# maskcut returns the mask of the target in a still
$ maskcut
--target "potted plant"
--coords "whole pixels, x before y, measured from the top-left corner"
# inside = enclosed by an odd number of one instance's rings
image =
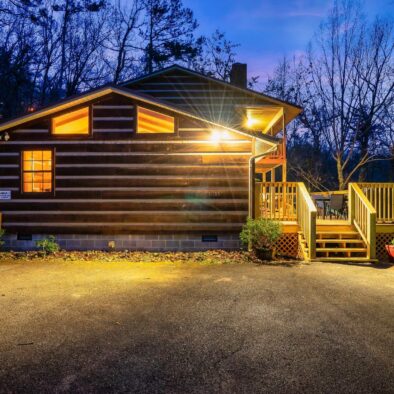
[[[394,239],[393,239],[390,244],[386,245],[385,246],[387,252],[390,260],[392,262],[394,262]]]
[[[261,260],[272,260],[274,255],[275,244],[282,234],[282,229],[280,223],[270,219],[251,219],[249,218],[244,226],[240,235],[241,242],[246,245],[255,252],[256,256]]]

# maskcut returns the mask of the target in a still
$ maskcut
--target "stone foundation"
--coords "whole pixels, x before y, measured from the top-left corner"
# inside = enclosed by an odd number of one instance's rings
[[[76,234],[55,234],[56,239],[61,248],[65,250],[109,250],[109,242],[115,242],[115,250],[165,251],[200,251],[216,249],[231,250],[236,250],[240,248],[239,234],[217,234],[217,242],[206,242],[202,240],[203,234],[195,234],[141,235],[98,235]],[[2,249],[9,251],[22,251],[37,250],[35,243],[38,240],[48,236],[44,234],[32,234],[32,240],[28,240],[18,239],[18,234],[6,234],[3,239],[5,242]]]

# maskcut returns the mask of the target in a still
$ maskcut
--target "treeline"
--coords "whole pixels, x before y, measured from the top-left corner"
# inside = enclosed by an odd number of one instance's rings
[[[182,5],[182,0],[0,0],[0,114],[4,119],[68,96],[110,82],[118,82],[158,69],[175,62],[224,80],[228,79],[231,65],[234,61],[236,44],[228,40],[223,32],[217,30],[208,36],[197,36],[196,31],[198,24],[192,10]]]
[[[394,181],[394,27],[392,19],[377,18],[371,22],[362,14],[362,5],[359,1],[349,0],[336,1],[328,16],[322,23],[303,55],[284,59],[279,64],[274,74],[265,87],[267,93],[298,104],[304,108],[304,112],[292,125],[289,131],[288,156],[292,179],[303,180],[313,189],[318,190],[329,188],[345,188],[349,181]]]
[[[4,119],[108,82],[119,82],[166,66],[175,62],[223,80],[228,80],[231,67],[235,60],[237,45],[227,39],[223,32],[216,31],[206,37],[197,34],[198,23],[192,11],[179,0],[0,0],[0,116]],[[372,22],[363,15],[361,3],[357,0],[334,0],[333,7],[302,55],[283,59],[263,88],[264,92],[302,106],[305,110],[289,128],[288,151],[290,178],[305,181],[312,189],[345,188],[349,180],[394,181],[394,27],[392,19],[375,18]]]

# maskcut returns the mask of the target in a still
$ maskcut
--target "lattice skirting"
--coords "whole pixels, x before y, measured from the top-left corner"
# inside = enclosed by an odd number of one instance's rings
[[[376,234],[376,256],[379,261],[388,262],[389,258],[385,249],[385,245],[389,244],[392,240],[394,237],[394,233],[380,233]]]
[[[277,242],[276,245],[276,254],[279,256],[285,256],[289,257],[298,258],[300,254],[300,250],[298,238],[298,234],[296,233],[284,233]]]

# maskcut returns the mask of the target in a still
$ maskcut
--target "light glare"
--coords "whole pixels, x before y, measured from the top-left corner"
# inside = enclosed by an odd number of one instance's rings
[[[229,139],[229,135],[227,131],[225,130],[216,129],[212,129],[211,132],[211,136],[210,138],[212,142],[218,143],[225,139]]]

